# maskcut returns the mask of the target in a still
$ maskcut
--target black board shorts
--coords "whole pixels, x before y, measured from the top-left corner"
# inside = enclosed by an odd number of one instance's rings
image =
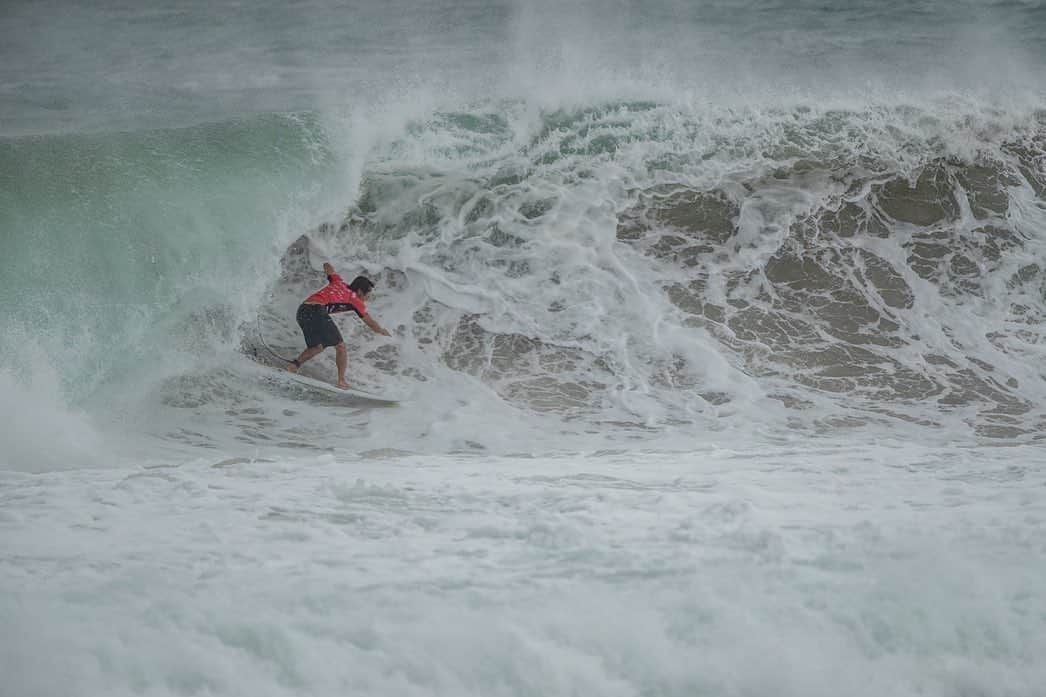
[[[312,348],[316,346],[332,347],[343,342],[342,336],[338,328],[323,305],[309,304],[301,304],[296,315],[296,320],[301,328],[307,347]]]

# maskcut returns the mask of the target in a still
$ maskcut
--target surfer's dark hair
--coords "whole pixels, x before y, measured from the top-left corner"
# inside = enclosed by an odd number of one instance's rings
[[[374,283],[368,278],[362,276],[358,276],[349,284],[348,288],[358,295],[368,295],[374,286]]]

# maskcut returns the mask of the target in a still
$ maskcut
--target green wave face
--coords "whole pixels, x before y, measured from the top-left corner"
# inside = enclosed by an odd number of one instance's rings
[[[25,365],[27,354],[44,355],[57,365],[67,389],[74,395],[87,394],[113,371],[179,340],[162,334],[172,329],[172,318],[179,313],[207,310],[208,303],[220,301],[236,311],[252,305],[251,298],[267,284],[276,243],[307,214],[331,174],[334,160],[316,123],[286,116],[267,116],[190,128],[114,134],[36,136],[0,140],[0,231],[4,253],[0,257],[0,351]]]

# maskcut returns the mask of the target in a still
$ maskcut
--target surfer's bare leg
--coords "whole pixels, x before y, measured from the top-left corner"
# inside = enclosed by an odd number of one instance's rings
[[[297,373],[299,369],[303,364],[323,351],[325,347],[321,344],[304,350],[291,364],[287,366],[286,370],[293,373]]]
[[[349,389],[350,385],[345,381],[345,374],[347,366],[347,348],[344,342],[335,345],[336,353],[336,362],[338,374],[338,379],[337,386],[343,389]]]

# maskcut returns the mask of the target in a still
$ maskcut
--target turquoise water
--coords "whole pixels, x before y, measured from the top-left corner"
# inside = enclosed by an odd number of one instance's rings
[[[333,181],[334,158],[318,126],[291,116],[264,116],[204,126],[110,134],[33,136],[6,140],[0,146],[3,181],[0,225],[5,230],[3,279],[0,289],[5,300],[3,351],[17,360],[27,342],[60,365],[74,395],[83,396],[113,371],[157,353],[171,338],[155,329],[177,315],[225,302],[237,309],[266,285],[260,275],[272,273],[270,254],[294,212],[301,215],[320,200],[327,182]]]

